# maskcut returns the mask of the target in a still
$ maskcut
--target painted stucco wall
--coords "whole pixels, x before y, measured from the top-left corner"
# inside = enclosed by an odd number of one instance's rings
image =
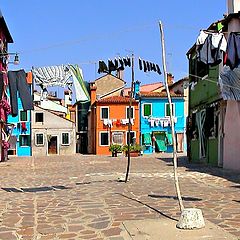
[[[96,111],[96,154],[99,155],[108,155],[112,154],[109,151],[109,146],[100,146],[100,132],[111,132],[118,131],[123,132],[123,145],[127,144],[127,138],[126,138],[128,130],[128,124],[122,124],[119,126],[116,125],[116,122],[114,122],[110,130],[110,128],[104,125],[103,120],[100,119],[100,108],[103,106],[108,106],[109,108],[109,119],[119,119],[119,120],[127,118],[126,113],[126,107],[128,107],[128,103],[121,103],[113,104],[109,103],[107,104],[102,104],[97,106]],[[139,108],[138,103],[133,103],[132,105],[134,108],[134,125],[132,125],[132,131],[137,133],[136,134],[136,142],[139,143]]]
[[[239,145],[240,139],[240,135],[238,130],[240,129],[240,102],[236,101],[229,101],[231,100],[227,101],[227,106],[225,118],[224,129],[224,145],[223,164],[223,168],[236,170],[240,170],[240,150]]]
[[[21,101],[19,97],[17,98],[18,108],[18,112],[19,110],[18,116],[14,117],[10,114],[9,116],[8,114],[8,123],[13,123],[15,126],[13,130],[12,135],[16,136],[17,140],[16,147],[16,156],[31,156],[31,145],[29,146],[20,146],[19,140],[19,136],[22,135],[30,136],[29,137],[31,140],[31,111],[27,111],[27,121],[21,122],[20,121],[20,111],[23,110],[22,102]],[[26,131],[23,131],[22,127],[22,123],[25,123],[26,125]]]
[[[167,132],[167,131],[171,132],[171,128],[170,126],[166,127],[162,127],[159,123],[159,126],[154,125],[153,128],[150,123],[146,117],[143,117],[143,107],[144,103],[148,103],[152,104],[152,117],[157,118],[164,118],[165,116],[165,106],[168,102],[168,98],[141,98],[140,117],[140,128],[141,134],[147,133],[151,133],[154,131],[163,131]],[[174,106],[175,109],[174,114],[177,119],[177,121],[175,124],[175,132],[178,133],[184,133],[185,129],[185,122],[186,124],[184,113],[184,99],[182,98],[172,98],[172,103],[174,103],[175,107]]]
[[[48,139],[47,139],[49,135],[53,136],[57,136],[58,155],[62,155],[75,154],[76,152],[76,135],[75,124],[72,122],[66,119],[60,117],[50,112],[40,108],[36,107],[32,113],[32,149],[33,155],[40,156],[48,155]],[[61,133],[69,133],[70,140],[70,144],[65,146],[66,145],[62,145],[61,140]],[[44,142],[43,146],[36,146],[36,133],[43,133],[44,137]],[[35,115],[36,117],[36,113],[41,113],[41,111],[44,115],[42,116],[44,116],[43,123],[39,122],[36,122]]]

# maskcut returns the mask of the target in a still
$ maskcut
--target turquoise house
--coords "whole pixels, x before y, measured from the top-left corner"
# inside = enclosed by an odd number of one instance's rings
[[[9,123],[13,124],[14,128],[13,126],[12,132],[9,143],[10,143],[10,147],[8,151],[8,155],[13,156],[31,156],[31,112],[30,110],[24,111],[23,108],[22,103],[20,98],[18,96],[17,100],[18,106],[18,115],[14,118],[10,113],[8,116],[8,123]],[[7,130],[11,132],[11,129]]]
[[[150,154],[156,152],[173,152],[172,137],[170,122],[170,107],[167,96],[166,92],[164,90],[160,92],[140,92],[138,96],[140,104],[140,127],[141,137],[140,141],[143,147],[143,153]],[[181,152],[185,151],[186,147],[185,140],[185,120],[186,118],[184,110],[184,98],[183,94],[171,91],[172,105],[175,125],[175,129],[177,145],[177,151]]]

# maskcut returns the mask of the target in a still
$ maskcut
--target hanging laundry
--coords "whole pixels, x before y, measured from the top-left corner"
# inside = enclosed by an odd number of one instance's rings
[[[3,74],[4,73],[0,72],[0,101],[2,99],[4,91],[4,81]]]
[[[119,65],[118,70],[124,70],[124,64],[123,60],[119,57],[118,59],[120,66]]]
[[[139,58],[139,69],[142,70],[143,69],[142,62],[141,58]]]
[[[126,57],[128,58],[123,58],[123,59],[125,66],[126,68],[126,66],[131,67],[131,61],[130,57]]]
[[[225,64],[231,68],[232,70],[240,64],[240,36],[238,33],[232,32],[229,35],[228,40],[226,53]]]
[[[145,72],[147,72],[147,66],[146,61],[143,60],[144,73]]]
[[[161,71],[159,66],[160,65],[156,64],[156,70],[159,75],[161,75]]]
[[[28,110],[33,110],[33,106],[32,97],[30,93],[30,89],[27,83],[26,78],[26,74],[24,70],[21,70],[17,71],[9,71],[8,74],[9,86],[10,96],[11,108],[12,116],[14,117],[18,115],[18,111],[17,92],[21,100],[23,108],[25,111]]]
[[[21,122],[21,131],[22,133],[26,133],[27,129],[26,126],[26,122]]]
[[[61,65],[59,66],[53,66],[37,68],[33,68],[32,71],[34,80],[36,84],[43,86],[43,88],[45,88],[51,86],[62,86],[60,87],[71,86],[72,84],[72,82],[70,78],[71,77],[71,73],[69,67],[66,65]]]
[[[108,68],[104,61],[100,60],[99,63],[98,73],[101,74],[99,73],[104,73],[108,72]]]
[[[228,66],[224,66],[221,72],[220,73],[219,83],[221,91],[221,94],[224,100],[231,100],[240,101],[240,68],[234,68],[232,71],[231,68]]]
[[[75,90],[76,98],[76,102],[86,102],[90,101],[90,96],[83,80],[83,76],[82,71],[79,67],[78,65],[72,66],[74,65],[69,65],[69,66],[73,80],[73,82]]]
[[[117,119],[116,124],[117,128],[118,127],[122,124],[121,123],[120,119]]]
[[[109,59],[108,62],[108,68],[110,75],[111,73],[112,72],[117,70],[115,66],[115,65],[112,60]]]
[[[116,57],[114,60],[115,69],[117,70],[119,66],[117,65],[119,65],[118,60]]]
[[[204,64],[211,65],[211,66],[218,65],[222,60],[223,53],[222,55],[222,53],[226,51],[227,43],[223,33],[214,33],[208,32],[201,30],[196,42],[197,60],[203,62]]]
[[[164,127],[168,127],[169,123],[169,120],[164,120],[163,125]]]
[[[147,60],[146,65],[147,63],[147,71],[151,71],[150,64]]]

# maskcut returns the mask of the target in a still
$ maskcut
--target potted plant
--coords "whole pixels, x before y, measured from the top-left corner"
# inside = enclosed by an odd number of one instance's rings
[[[118,144],[111,144],[109,147],[109,151],[112,152],[112,157],[117,157],[117,153],[122,151],[122,146]]]
[[[130,156],[133,157],[139,156],[142,150],[142,146],[138,144],[133,144],[135,145],[130,145]],[[124,145],[122,148],[122,152],[123,151],[125,152],[125,156],[128,156],[128,145]]]

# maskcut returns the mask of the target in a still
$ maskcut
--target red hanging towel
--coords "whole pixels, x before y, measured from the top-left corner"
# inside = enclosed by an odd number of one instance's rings
[[[22,132],[23,132],[27,131],[26,124],[26,122],[21,122],[21,124]]]
[[[120,119],[117,119],[116,124],[117,128],[118,127],[122,124],[121,123]]]

